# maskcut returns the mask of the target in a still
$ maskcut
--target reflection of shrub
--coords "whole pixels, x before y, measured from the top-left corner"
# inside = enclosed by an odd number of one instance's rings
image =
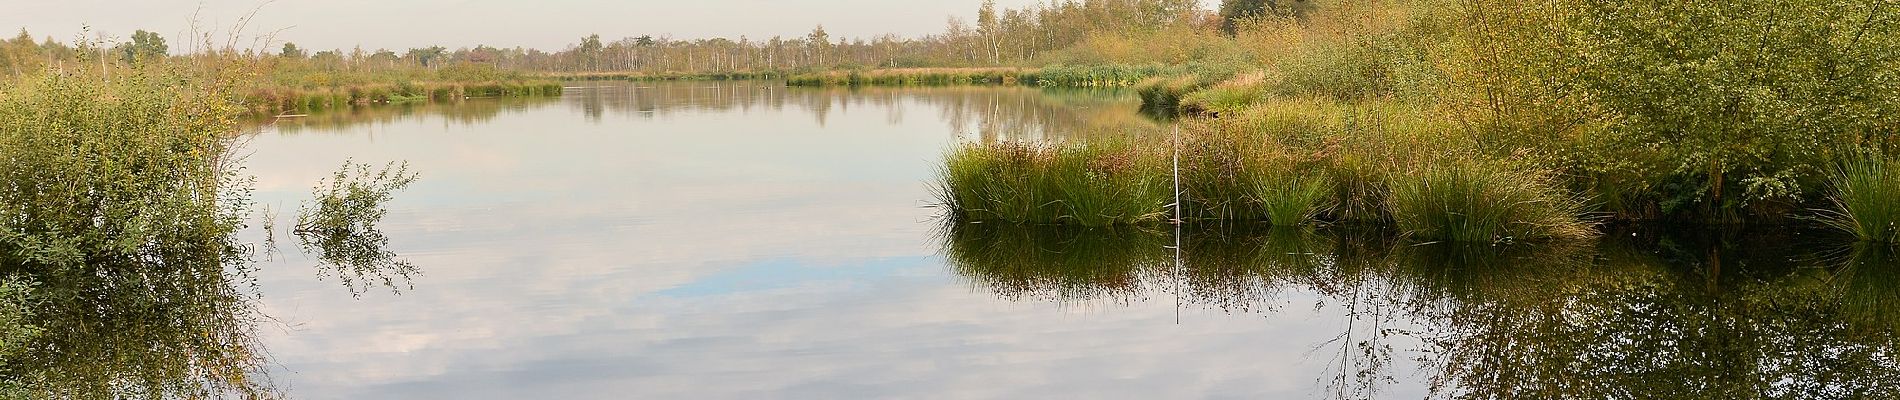
[[[397,289],[399,279],[406,283],[416,268],[387,249],[388,239],[376,226],[386,213],[385,204],[393,198],[393,192],[406,188],[418,175],[408,172],[406,164],[398,165],[393,163],[375,172],[366,164],[347,162],[329,179],[318,185],[313,194],[315,204],[306,206],[300,210],[295,231],[305,252],[318,254],[322,262],[333,269],[340,280],[356,294],[366,291],[372,278],[392,290]]]

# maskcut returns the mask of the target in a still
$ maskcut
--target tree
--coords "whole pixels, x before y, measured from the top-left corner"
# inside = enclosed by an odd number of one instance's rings
[[[981,37],[982,43],[990,58],[992,63],[1000,63],[1000,29],[994,0],[985,0],[979,10],[977,19],[978,33]]]
[[[1233,35],[1241,23],[1249,20],[1261,18],[1303,18],[1315,5],[1305,0],[1223,0],[1220,7],[1219,12],[1221,19],[1221,30],[1224,34]]]
[[[587,63],[589,70],[598,70],[600,54],[604,46],[603,45],[598,34],[593,34],[582,39],[576,49],[578,53]]]
[[[280,53],[281,57],[293,59],[301,59],[306,56],[305,51],[293,43],[286,42],[283,47]]]
[[[168,48],[163,37],[155,33],[142,30],[136,30],[132,37],[133,41],[128,45],[122,47],[122,57],[126,63],[137,63],[142,61],[161,58],[168,53]]]
[[[832,47],[828,34],[821,24],[815,27],[813,31],[808,34],[807,38],[808,51],[812,53],[814,57],[813,66],[820,66],[824,65],[826,55]]]
[[[433,46],[425,48],[413,48],[409,50],[405,57],[417,62],[420,66],[427,67],[435,66],[437,60],[446,54],[446,49],[441,46]]]

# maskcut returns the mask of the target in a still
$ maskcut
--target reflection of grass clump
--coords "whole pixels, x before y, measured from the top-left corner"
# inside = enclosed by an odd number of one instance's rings
[[[1003,296],[1013,298],[1044,298],[1063,301],[1115,298],[1124,300],[1145,290],[1143,276],[1146,271],[1166,265],[1169,255],[1167,236],[1158,232],[1129,228],[1091,228],[950,222],[944,227],[945,256],[958,273]]]
[[[323,263],[334,269],[339,279],[356,295],[367,290],[372,279],[393,290],[397,288],[397,278],[405,282],[417,271],[415,267],[387,249],[388,239],[376,226],[387,212],[385,204],[393,198],[392,193],[406,187],[415,181],[417,175],[408,171],[407,164],[392,163],[374,172],[369,165],[347,161],[334,175],[313,189],[314,206],[307,205],[300,211],[295,231],[305,252],[318,254]]]

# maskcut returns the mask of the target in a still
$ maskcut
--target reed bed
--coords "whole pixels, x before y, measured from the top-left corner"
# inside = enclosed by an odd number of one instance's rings
[[[1584,214],[1584,203],[1545,175],[1512,166],[1473,161],[1450,161],[1396,176],[1389,183],[1390,192],[1387,203],[1395,225],[1409,236],[1422,239],[1462,242],[1510,242],[1527,240],[1588,238],[1597,234],[1588,222],[1579,217]]]

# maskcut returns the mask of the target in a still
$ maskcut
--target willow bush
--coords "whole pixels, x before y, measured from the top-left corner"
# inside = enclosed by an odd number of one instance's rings
[[[263,374],[265,362],[255,338],[254,295],[245,291],[252,266],[249,247],[234,238],[249,210],[249,182],[235,168],[230,151],[241,108],[222,78],[154,68],[113,77],[113,81],[51,73],[0,86],[0,228],[0,279],[32,283],[28,308],[39,334],[10,344],[0,380],[33,398],[147,398],[264,397],[272,392]]]

